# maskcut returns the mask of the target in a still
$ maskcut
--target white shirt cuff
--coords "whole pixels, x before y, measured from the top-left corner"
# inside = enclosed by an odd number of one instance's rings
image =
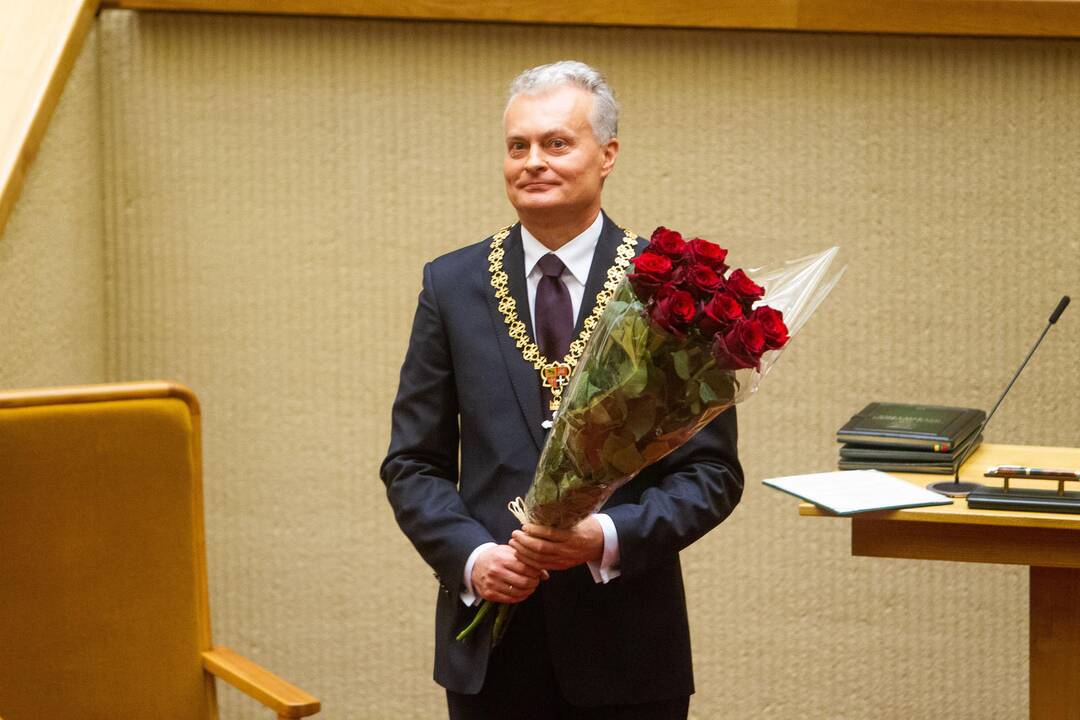
[[[473,550],[467,560],[464,570],[462,589],[460,595],[462,602],[469,606],[475,605],[478,599],[473,589],[471,581],[472,570],[476,560],[482,552],[488,548],[497,545],[493,542],[488,542],[482,544]]]
[[[621,572],[619,565],[620,556],[617,532],[613,522],[609,516],[603,513],[593,514],[600,524],[604,535],[604,546],[601,562],[589,561],[587,564],[595,582],[605,584],[619,576]]]

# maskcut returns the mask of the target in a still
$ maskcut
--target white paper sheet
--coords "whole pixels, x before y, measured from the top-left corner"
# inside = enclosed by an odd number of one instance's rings
[[[847,515],[878,510],[935,505],[952,504],[952,499],[938,493],[915,486],[910,483],[877,470],[856,470],[819,473],[766,479],[764,484],[800,498],[839,515]]]

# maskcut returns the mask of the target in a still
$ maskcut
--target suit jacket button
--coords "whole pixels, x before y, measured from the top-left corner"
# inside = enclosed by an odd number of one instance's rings
[[[447,586],[443,582],[437,572],[433,572],[433,577],[438,581],[441,592],[446,595],[449,595],[449,590]]]

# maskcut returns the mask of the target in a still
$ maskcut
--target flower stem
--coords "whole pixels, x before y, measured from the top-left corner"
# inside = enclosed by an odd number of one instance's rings
[[[513,609],[513,605],[499,605],[492,633],[492,647],[498,645],[506,631]]]
[[[715,357],[710,356],[710,358],[703,364],[701,368],[689,378],[687,382],[699,379],[704,373],[713,368],[716,367],[717,363]]]
[[[468,637],[480,623],[490,610],[494,603],[488,600],[484,600],[475,616],[468,626],[463,629],[456,637],[456,641],[461,641]]]

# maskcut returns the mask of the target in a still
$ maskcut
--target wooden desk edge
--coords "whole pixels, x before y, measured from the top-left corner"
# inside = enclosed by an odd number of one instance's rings
[[[1080,516],[1060,513],[1025,512],[969,509],[965,499],[956,498],[951,505],[934,506],[862,513],[852,516],[840,516],[806,502],[799,502],[798,511],[801,516],[863,518],[901,522],[912,522],[1080,530]],[[961,479],[998,487],[1002,484],[982,475],[986,468],[993,465],[1022,463],[1032,465],[1080,467],[1080,448],[999,444],[983,444],[961,468]],[[920,487],[950,478],[944,475],[888,473]],[[1047,487],[1045,483],[1034,481],[1013,481],[1013,487]]]

